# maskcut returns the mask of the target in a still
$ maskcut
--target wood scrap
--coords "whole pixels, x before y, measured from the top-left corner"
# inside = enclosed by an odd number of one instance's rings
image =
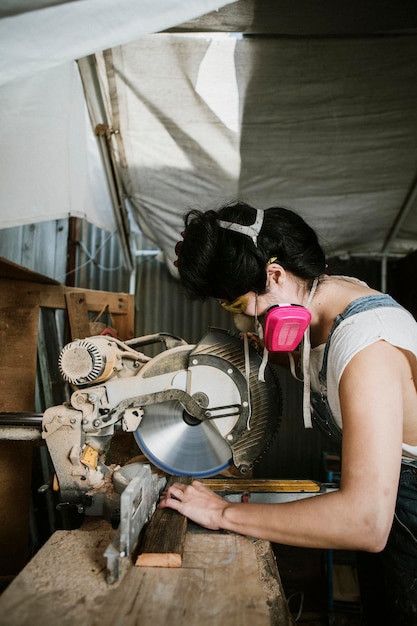
[[[85,294],[77,292],[69,292],[65,294],[69,323],[71,331],[71,340],[80,339],[91,336],[89,324],[88,311]]]
[[[182,566],[183,554],[185,538],[187,530],[187,518],[172,509],[156,509],[140,540],[138,554],[135,565],[139,567],[161,567],[176,568]],[[167,487],[174,482],[181,482],[185,484],[190,484],[192,478],[184,477],[171,477],[168,482]]]

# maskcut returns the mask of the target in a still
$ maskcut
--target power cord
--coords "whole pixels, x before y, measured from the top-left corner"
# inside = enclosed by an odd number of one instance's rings
[[[287,599],[288,606],[290,607],[290,602],[292,599],[298,596],[300,597],[300,602],[299,606],[298,611],[294,619],[295,622],[298,622],[302,614],[304,605],[304,592],[300,591],[296,591],[289,595]],[[291,609],[291,607],[290,610],[292,613]]]

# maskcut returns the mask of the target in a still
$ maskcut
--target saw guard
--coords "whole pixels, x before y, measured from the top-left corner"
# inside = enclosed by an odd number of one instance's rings
[[[144,407],[144,417],[135,433],[135,438],[143,453],[157,466],[170,474],[206,477],[220,473],[233,463],[242,475],[247,474],[255,462],[265,451],[280,426],[282,410],[281,388],[275,372],[268,366],[265,372],[265,382],[258,380],[258,373],[262,358],[252,347],[249,351],[249,387],[246,378],[244,345],[241,339],[223,330],[211,329],[197,345],[184,347],[172,354],[169,350],[146,364],[141,373],[144,379],[168,373],[174,364],[178,368],[180,358],[185,369],[198,380],[197,372],[205,374],[198,381],[202,388],[193,389],[191,395],[210,409],[214,398],[218,398],[220,404],[224,404],[224,396],[237,402],[240,408],[238,415],[188,424],[184,419],[180,403],[167,403]],[[217,389],[204,399],[209,383],[210,375],[223,376],[224,383],[218,383]]]

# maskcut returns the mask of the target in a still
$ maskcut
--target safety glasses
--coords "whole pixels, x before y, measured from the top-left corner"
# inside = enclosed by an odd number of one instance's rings
[[[249,295],[242,295],[232,301],[230,301],[219,299],[218,301],[222,307],[229,312],[235,314],[240,314],[245,312],[247,308],[249,301]]]

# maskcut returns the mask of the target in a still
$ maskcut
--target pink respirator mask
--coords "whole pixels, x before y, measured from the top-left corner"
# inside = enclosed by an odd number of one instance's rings
[[[308,326],[311,320],[311,314],[308,309],[301,305],[289,304],[272,305],[266,312],[265,321],[263,326],[264,344],[268,352],[278,352],[282,351],[291,352],[299,345]]]

